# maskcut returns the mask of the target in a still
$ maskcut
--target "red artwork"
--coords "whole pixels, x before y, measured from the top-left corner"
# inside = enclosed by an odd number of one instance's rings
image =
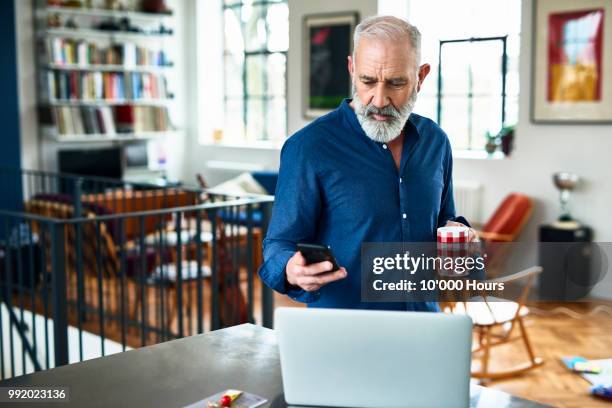
[[[548,20],[548,60],[547,75],[548,79],[547,100],[551,102],[589,102],[600,101],[602,97],[602,62],[604,14],[604,9],[593,9],[573,12],[567,12],[550,14]]]

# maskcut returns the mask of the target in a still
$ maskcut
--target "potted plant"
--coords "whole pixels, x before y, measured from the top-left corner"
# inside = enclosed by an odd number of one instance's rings
[[[496,151],[499,144],[498,141],[498,134],[493,134],[488,131],[487,131],[485,136],[487,140],[486,144],[485,145],[485,151],[490,155],[491,155]]]
[[[513,146],[515,127],[514,125],[508,126],[503,127],[499,134],[499,136],[501,143],[501,149],[505,156],[509,156],[513,150]]]

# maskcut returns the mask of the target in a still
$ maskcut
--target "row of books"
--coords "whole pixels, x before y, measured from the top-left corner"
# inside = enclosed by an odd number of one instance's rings
[[[123,73],[101,72],[80,72],[74,71],[68,72],[48,70],[47,75],[48,94],[50,99],[75,100],[122,100],[127,99],[132,100],[165,99],[173,97],[167,89],[165,76],[147,73]]]
[[[114,44],[107,47],[103,47],[95,43],[82,40],[69,39],[63,38],[49,38],[46,43],[46,52],[50,63],[63,65],[68,64],[74,64],[85,66],[100,64],[122,65],[127,68],[139,66],[171,66],[172,64],[168,57],[167,53],[163,50],[150,49],[131,43]]]
[[[115,107],[75,107],[63,106],[54,108],[54,115],[57,132],[60,136],[65,135],[115,135],[119,134],[168,131],[172,129],[167,108],[163,107],[137,106],[126,105]]]

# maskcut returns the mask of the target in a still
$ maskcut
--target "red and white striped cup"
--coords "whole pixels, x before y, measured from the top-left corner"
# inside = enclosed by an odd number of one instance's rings
[[[447,258],[466,257],[468,253],[469,228],[466,226],[445,226],[437,229],[437,252],[438,256],[444,263]],[[461,276],[457,272],[452,269],[447,269],[443,267],[438,271],[441,276]]]
[[[437,242],[442,243],[467,243],[469,238],[469,228],[466,226],[445,226],[437,229]]]

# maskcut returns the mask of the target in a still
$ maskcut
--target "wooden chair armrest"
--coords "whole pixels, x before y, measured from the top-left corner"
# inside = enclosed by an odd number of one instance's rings
[[[476,231],[480,239],[486,241],[495,241],[512,242],[514,238],[512,235],[508,234],[502,234],[493,232],[477,231]]]
[[[489,280],[486,282],[508,283],[534,275],[540,274],[544,269],[540,266],[534,266],[518,272],[513,274]]]

